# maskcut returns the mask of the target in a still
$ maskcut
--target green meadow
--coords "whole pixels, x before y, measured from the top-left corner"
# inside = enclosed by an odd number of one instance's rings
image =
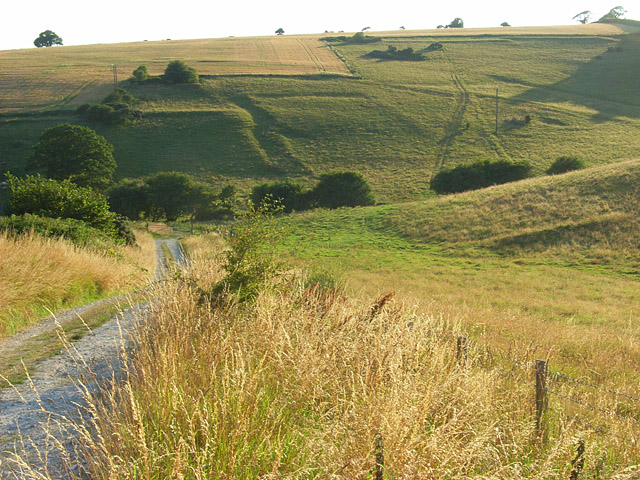
[[[88,124],[115,145],[119,177],[136,177],[163,170],[182,170],[213,182],[234,182],[246,190],[256,182],[288,176],[310,184],[320,173],[336,168],[359,170],[371,183],[381,202],[412,201],[429,197],[428,181],[437,170],[481,158],[507,158],[532,162],[535,174],[540,175],[560,155],[578,155],[590,166],[607,164],[635,157],[640,145],[640,93],[635,86],[640,70],[639,37],[602,25],[602,34],[525,33],[517,35],[517,28],[501,35],[501,30],[474,35],[436,35],[434,31],[415,34],[381,36],[382,42],[364,45],[335,42],[331,44],[355,74],[282,74],[266,75],[230,74],[228,68],[218,74],[210,64],[200,85],[180,86],[154,85],[129,87],[140,100],[145,119],[126,127]],[[20,174],[42,129],[64,122],[82,123],[82,119],[63,106],[46,112],[33,108],[0,116],[0,152],[4,166]],[[385,61],[366,57],[369,52],[391,46],[425,52],[425,62]],[[433,42],[441,42],[443,51],[426,51]],[[201,49],[202,62],[216,50]],[[496,89],[498,93],[498,134],[496,129]],[[117,54],[123,56],[128,51],[119,47]],[[529,114],[530,123],[522,121]]]

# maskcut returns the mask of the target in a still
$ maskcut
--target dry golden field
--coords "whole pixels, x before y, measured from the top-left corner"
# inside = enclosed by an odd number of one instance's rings
[[[0,113],[24,112],[55,108],[74,108],[84,103],[96,102],[107,96],[113,85],[113,65],[117,65],[118,80],[126,80],[135,68],[143,64],[147,65],[152,76],[162,74],[167,64],[173,60],[183,60],[202,75],[272,75],[349,74],[349,70],[341,60],[315,36],[284,36],[280,37],[257,37],[145,42],[0,51]]]
[[[136,235],[139,247],[117,247],[106,252],[99,252],[75,246],[65,239],[43,238],[35,234],[14,239],[4,233],[0,235],[0,339],[15,332],[52,311],[84,303],[92,299],[129,291],[148,282],[155,269],[155,246],[151,235],[137,230]]]

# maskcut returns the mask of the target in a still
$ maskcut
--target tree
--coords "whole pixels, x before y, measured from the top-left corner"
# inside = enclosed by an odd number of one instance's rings
[[[145,180],[148,190],[148,198],[149,210],[148,214],[154,219],[164,217],[169,221],[174,221],[180,216],[191,212],[194,200],[193,192],[194,186],[193,180],[185,173],[175,172],[159,172],[149,177]]]
[[[601,18],[600,17],[599,21],[606,20],[610,20],[621,19],[627,13],[625,9],[621,6],[618,6],[613,8],[606,14]]]
[[[334,171],[320,175],[319,182],[313,190],[311,195],[313,199],[319,207],[330,208],[348,207],[373,205],[375,200],[370,186],[364,177],[358,172],[346,171]]]
[[[436,192],[440,194],[445,193],[456,193],[483,188],[491,186],[524,179],[530,175],[531,167],[527,162],[514,162],[507,160],[479,160],[469,164],[459,165],[450,169],[444,169],[440,171],[432,178],[430,186]]]
[[[462,19],[460,17],[456,17],[448,26],[447,24],[447,28],[462,28],[464,27],[464,23]]]
[[[68,179],[80,186],[98,189],[104,189],[110,185],[117,166],[113,156],[113,147],[104,137],[87,127],[68,124],[63,124],[45,130],[41,136],[39,141],[34,147],[34,154],[27,167],[27,171],[40,171],[50,178],[58,180]]]
[[[279,28],[274,32],[278,35],[283,35],[285,32],[283,28]]]
[[[511,26],[508,22],[504,22],[499,26],[504,27],[509,27]]]
[[[169,63],[166,68],[163,77],[166,82],[171,84],[190,83],[195,83],[199,82],[199,77],[193,68],[186,65],[183,61],[176,60]]]
[[[589,23],[588,22],[592,14],[592,12],[587,10],[588,11],[584,11],[577,14],[571,19],[576,20],[580,23],[583,24]]]
[[[149,196],[148,187],[142,181],[138,180],[125,179],[110,189],[107,195],[111,210],[132,220],[138,220],[145,213],[149,210]]]
[[[63,43],[62,38],[61,38],[51,30],[47,30],[40,33],[38,37],[34,41],[34,45],[39,48],[44,47],[50,47],[54,45],[62,45]]]

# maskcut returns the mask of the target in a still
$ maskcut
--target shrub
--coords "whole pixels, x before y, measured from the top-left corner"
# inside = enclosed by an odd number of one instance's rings
[[[281,207],[277,201],[272,201],[268,196],[258,207],[251,205],[249,211],[235,223],[227,227],[223,232],[228,242],[230,247],[223,255],[223,267],[226,273],[224,277],[214,285],[211,292],[206,295],[214,302],[218,301],[226,296],[234,296],[240,303],[254,300],[263,289],[277,281],[278,274],[280,267],[274,257],[274,246],[279,236],[275,223],[272,221],[273,215],[281,211]]]
[[[303,210],[304,206],[302,200],[302,194],[304,190],[303,186],[289,179],[266,183],[253,187],[250,198],[255,205],[259,205],[265,198],[270,197],[280,202],[284,212],[290,212],[293,210]]]
[[[126,90],[121,88],[117,88],[100,102],[107,105],[118,105],[122,104],[127,105],[135,105],[139,101],[133,94]]]
[[[146,65],[140,65],[140,66],[136,68],[133,72],[132,77],[133,80],[140,83],[147,81],[149,78],[149,74],[148,69]]]
[[[79,220],[117,239],[114,221],[114,214],[109,211],[109,205],[104,197],[90,188],[81,187],[68,180],[59,181],[38,176],[28,176],[22,179],[8,174],[11,208],[13,213],[19,215],[27,213],[43,217]]]
[[[554,175],[585,168],[585,165],[583,161],[577,157],[573,156],[561,156],[555,160],[552,164],[546,171],[546,175]]]
[[[170,84],[189,83],[195,83],[199,82],[199,77],[193,68],[188,66],[183,62],[179,60],[176,60],[169,63],[166,68],[163,77],[165,81]]]
[[[409,61],[420,61],[427,59],[421,53],[415,52],[412,47],[408,47],[404,49],[400,50],[393,46],[389,45],[387,51],[375,50],[371,52],[367,55],[369,57],[390,60]]]
[[[465,165],[460,165],[450,169],[446,169],[439,172],[432,178],[430,186],[435,191],[440,194],[447,193],[456,193],[488,187],[494,185],[520,180],[526,178],[530,175],[531,167],[527,162],[514,162],[506,160],[498,160],[496,161],[484,160]]]
[[[32,231],[44,237],[64,237],[79,246],[106,249],[113,245],[114,240],[113,236],[90,226],[85,222],[79,220],[67,218],[53,218],[43,217],[26,213],[21,215],[13,215],[6,217],[0,217],[0,232],[5,232],[11,236],[18,236],[28,234]],[[135,243],[135,237],[133,237],[133,243]]]
[[[318,183],[311,193],[311,197],[314,203],[321,207],[335,209],[333,208],[373,205],[375,201],[371,188],[366,180],[360,173],[348,171],[334,171],[320,175]]]

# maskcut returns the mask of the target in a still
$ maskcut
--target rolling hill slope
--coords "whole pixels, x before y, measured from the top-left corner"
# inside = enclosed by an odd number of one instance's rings
[[[634,80],[640,71],[640,39],[608,24],[560,28],[467,30],[455,34],[449,31],[382,32],[380,42],[365,45],[342,42],[323,43],[313,36],[178,42],[174,41],[0,52],[2,75],[3,96],[0,105],[0,164],[20,174],[42,129],[64,122],[83,123],[70,109],[81,100],[88,101],[91,82],[100,82],[75,69],[85,64],[100,65],[110,79],[112,62],[119,65],[121,79],[140,63],[148,63],[152,73],[159,73],[170,59],[184,59],[204,77],[198,86],[147,85],[129,87],[140,100],[146,118],[125,128],[89,124],[115,145],[119,177],[135,177],[162,170],[182,170],[214,182],[231,181],[246,188],[265,179],[291,176],[308,183],[330,168],[346,168],[361,171],[371,182],[381,201],[406,201],[429,197],[428,180],[441,168],[480,158],[525,159],[533,163],[536,175],[542,173],[557,156],[569,154],[579,155],[590,165],[606,164],[636,157],[640,147],[640,93]],[[423,52],[427,59],[420,62],[384,61],[367,57],[368,52],[390,46]],[[44,56],[49,56],[50,66],[35,73]],[[429,51],[432,42],[442,42],[443,51]],[[498,130],[496,135],[496,88],[499,94]],[[91,99],[95,102],[101,95],[99,88]]]
[[[352,290],[367,298],[385,291],[395,291],[400,298],[425,310],[463,324],[465,329],[480,341],[506,350],[531,347],[551,356],[553,363],[580,374],[615,382],[617,378],[639,378],[633,367],[640,359],[640,332],[634,313],[640,300],[640,223],[637,218],[640,199],[640,161],[635,160],[552,177],[537,178],[477,191],[403,204],[305,213],[286,218],[286,235],[281,248],[293,261],[346,278]]]

